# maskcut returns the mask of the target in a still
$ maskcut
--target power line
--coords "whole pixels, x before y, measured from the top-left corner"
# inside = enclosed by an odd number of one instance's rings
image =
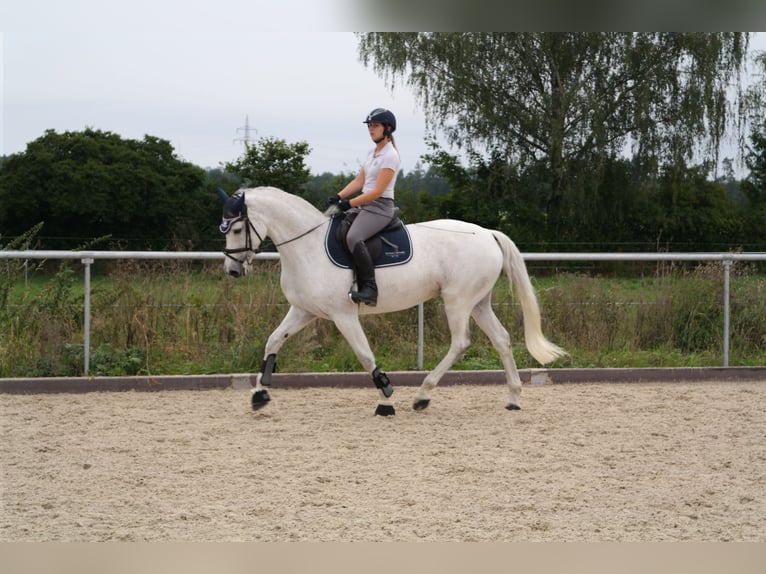
[[[257,133],[256,129],[251,127],[249,123],[249,116],[246,115],[245,124],[243,127],[239,127],[236,131],[239,135],[241,132],[245,134],[241,137],[238,137],[233,140],[233,143],[242,142],[247,150],[250,144],[255,139],[251,136],[251,132]]]

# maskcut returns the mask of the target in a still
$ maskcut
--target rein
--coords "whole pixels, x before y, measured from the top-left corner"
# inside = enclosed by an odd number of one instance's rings
[[[297,240],[311,233],[315,230],[324,225],[326,221],[324,221],[302,233],[297,236],[279,243],[274,245],[275,247],[279,247]]]
[[[260,248],[253,249],[250,230],[254,232],[259,241],[259,245],[263,243],[264,239],[259,233],[248,216],[246,205],[243,205],[243,208],[239,216],[225,221],[230,224],[240,219],[244,219],[247,223],[248,228],[246,233],[245,246],[241,248],[236,248],[232,249],[224,248],[223,252],[225,256],[241,264],[241,261],[231,255],[233,254],[247,252],[251,252],[256,255],[261,252]],[[292,238],[273,245],[276,248],[297,240],[311,233],[326,223],[324,221]]]

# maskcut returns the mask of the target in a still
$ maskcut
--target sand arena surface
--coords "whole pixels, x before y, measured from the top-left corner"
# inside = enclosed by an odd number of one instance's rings
[[[0,541],[420,541],[766,541],[766,383],[722,383],[525,385],[521,412],[505,411],[505,386],[448,386],[435,389],[430,408],[420,413],[410,409],[415,387],[396,389],[397,416],[374,417],[375,389],[272,389],[272,402],[259,413],[250,411],[248,391],[221,390],[34,395],[0,395]]]

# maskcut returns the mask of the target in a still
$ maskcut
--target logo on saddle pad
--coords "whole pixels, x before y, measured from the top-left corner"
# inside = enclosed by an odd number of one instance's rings
[[[409,233],[405,225],[397,217],[394,222],[382,231],[365,242],[376,267],[383,267],[400,265],[408,262],[412,256],[412,247]],[[335,265],[349,270],[353,265],[352,258],[345,245],[345,235],[340,227],[344,221],[344,215],[339,215],[332,218],[325,239],[325,249],[328,256]]]

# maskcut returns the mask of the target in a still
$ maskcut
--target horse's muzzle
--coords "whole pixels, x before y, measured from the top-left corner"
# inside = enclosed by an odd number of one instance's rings
[[[224,264],[224,270],[226,274],[233,277],[238,278],[244,275],[244,267],[242,263],[232,258],[227,258]]]

